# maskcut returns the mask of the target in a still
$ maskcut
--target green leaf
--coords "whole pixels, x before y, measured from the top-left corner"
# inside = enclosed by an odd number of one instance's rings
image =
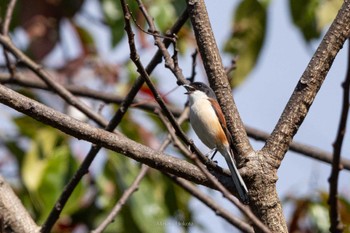
[[[93,53],[93,55],[97,51],[94,39],[90,32],[84,28],[78,25],[74,22],[72,22],[72,24],[76,30],[77,34],[80,39],[80,42],[82,47],[86,52]]]
[[[118,1],[112,0],[103,0],[101,4],[102,4],[102,9],[106,22],[110,27],[111,32],[112,36],[112,40],[111,43],[113,47],[117,45],[119,41],[123,38],[124,34],[124,24],[123,13],[121,9],[120,4]]]
[[[169,29],[177,17],[175,8],[171,1],[167,0],[155,0],[153,4],[148,4],[150,5],[149,9],[149,13],[155,20],[156,26],[157,24],[157,29],[161,31],[162,32],[164,32]]]
[[[268,1],[262,3],[257,0],[242,0],[239,4],[235,11],[233,22],[233,29],[230,38],[226,41],[224,49],[227,53],[237,56],[236,69],[232,74],[231,79],[231,86],[235,87],[240,84],[244,80],[254,67],[256,63],[264,41],[266,29],[267,16],[266,9]]]
[[[306,42],[310,42],[313,39],[315,39],[319,37],[321,32],[320,28],[317,26],[317,22],[316,13],[318,9],[319,4],[319,0],[290,0],[290,9],[293,22],[298,28],[301,32]]]
[[[323,28],[330,24],[334,19],[337,13],[341,7],[343,0],[327,0],[325,1],[321,1],[318,9],[316,13],[317,22],[318,24],[317,26],[319,31],[323,30]]]
[[[41,130],[37,130],[35,140],[31,142],[30,148],[28,152],[25,156],[23,163],[22,172],[23,181],[28,190],[33,191],[37,191],[43,179],[45,170],[47,166],[48,161],[47,157],[53,155],[53,149],[56,143],[57,135],[54,135],[52,130],[48,129],[43,129]]]
[[[55,202],[58,198],[69,178],[71,178],[78,166],[74,157],[73,157],[67,144],[68,142],[62,134],[49,127],[43,127],[37,131],[35,137],[33,138],[29,149],[23,160],[23,165],[21,170],[23,183],[29,192],[31,202],[37,215],[38,222],[42,222],[48,215]],[[71,214],[81,209],[81,201],[87,190],[83,188],[83,184],[80,182],[74,191],[64,209],[62,214]]]
[[[121,40],[124,36],[124,17],[120,2],[115,0],[102,0],[101,3],[102,9],[106,23],[109,25],[111,31],[112,39],[111,43],[113,47],[117,45]],[[138,8],[136,2],[134,1],[130,1],[129,0],[128,5],[132,13],[136,12],[137,8]]]
[[[31,118],[27,116],[21,116],[19,117],[13,119],[15,120],[13,120],[17,127],[21,135],[22,135],[26,136],[30,138],[34,138],[39,129],[46,126],[44,124]]]

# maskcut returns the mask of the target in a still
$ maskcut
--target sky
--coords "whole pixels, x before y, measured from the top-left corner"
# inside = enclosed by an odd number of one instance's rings
[[[306,67],[318,45],[319,41],[313,42],[311,46],[306,45],[300,33],[291,23],[287,0],[272,1],[268,13],[268,25],[265,43],[256,68],[249,76],[245,82],[234,91],[233,95],[242,119],[245,124],[270,133],[275,126],[298,81]],[[345,45],[336,58],[331,69],[306,118],[294,139],[300,142],[331,152],[340,116],[342,96],[341,82],[344,80],[346,68],[346,51],[347,45]],[[321,190],[328,190],[328,184],[327,180],[330,174],[330,166],[298,154],[288,151],[278,172],[277,189],[280,197],[291,195],[303,196],[313,194]],[[217,44],[221,45],[229,35],[230,22],[233,10],[238,1],[226,0],[217,1],[207,0],[206,3]],[[207,232],[239,232],[198,201],[192,200],[191,206],[195,211],[195,216],[207,230]],[[111,62],[123,61],[129,55],[125,51],[126,43],[111,51],[107,46],[110,34],[98,25],[89,25],[90,29],[94,34],[99,36],[95,38],[103,58]],[[165,77],[159,81],[165,93],[175,87],[175,79],[167,77],[171,73],[162,67],[156,69],[157,77]],[[339,192],[349,198],[349,188],[350,172],[345,171],[340,174]],[[167,97],[182,106],[186,99],[183,89],[179,88]],[[179,62],[184,73],[189,75],[191,71],[191,60],[190,53]],[[342,153],[346,158],[350,159],[350,148],[349,135],[346,133]],[[226,206],[230,206],[218,193],[202,187],[201,189]],[[66,45],[68,51],[68,55],[73,57],[78,52],[74,46],[74,42],[67,36],[68,41]],[[99,12],[93,10],[96,6],[96,0],[88,0],[85,7],[92,14],[100,16]],[[190,135],[204,153],[209,151],[198,139],[192,131]],[[202,67],[197,67],[198,79],[207,82]],[[264,145],[251,138],[251,142],[256,151]],[[177,232],[176,224],[169,222],[168,232]],[[221,166],[226,167],[225,161],[219,156],[215,156]],[[223,61],[226,65],[230,64],[230,57],[223,55]],[[47,62],[56,62],[59,55],[55,54]],[[287,216],[292,209],[287,206],[284,210]],[[204,232],[195,227],[191,232],[195,233]],[[80,22],[84,24],[89,24],[81,17]],[[69,35],[69,28],[62,34]],[[149,57],[140,57],[146,61]],[[237,212],[233,206],[232,211]]]

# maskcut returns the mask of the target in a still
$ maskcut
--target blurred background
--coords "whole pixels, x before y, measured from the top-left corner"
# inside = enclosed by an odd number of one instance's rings
[[[286,0],[280,1],[258,0],[212,1],[206,1],[213,30],[226,67],[232,67],[233,60],[236,68],[229,73],[235,101],[244,123],[248,126],[270,133],[275,126],[293,90],[342,3],[340,0]],[[37,62],[43,65],[57,81],[66,85],[84,86],[97,91],[123,98],[138,75],[133,64],[129,59],[129,49],[124,31],[123,14],[118,0],[31,0],[17,2],[11,25],[11,36],[15,45]],[[90,148],[90,144],[73,138],[11,110],[5,106],[1,106],[0,119],[0,172],[13,186],[16,192],[37,223],[42,224],[66,184]],[[105,232],[239,232],[197,200],[192,197],[156,170],[151,170],[141,183],[140,189],[130,198],[116,219]],[[123,192],[138,174],[141,165],[111,151],[101,150],[88,173],[74,192],[55,227],[54,232],[85,232],[96,227],[108,214]],[[277,187],[291,232],[328,232],[329,227],[327,198],[331,165],[288,151],[279,170]],[[332,153],[340,116],[342,93],[341,84],[345,78],[348,57],[347,44],[337,57],[305,120],[294,140]],[[130,138],[157,149],[166,136],[166,130],[156,115],[133,107],[125,116],[118,129]],[[144,3],[162,35],[166,32],[185,8],[185,1],[157,0],[148,0]],[[152,78],[168,104],[182,110],[186,101],[183,88],[177,87],[176,80],[162,62],[152,74]],[[35,88],[28,88],[14,81],[10,86],[28,96],[81,120],[91,122],[77,110],[65,104],[61,99],[49,92]],[[176,46],[179,50],[179,65],[188,78],[192,71],[192,55],[196,47],[195,40],[188,21],[179,34]],[[339,187],[343,223],[347,224],[346,232],[350,232],[349,171],[341,171]],[[156,50],[152,36],[146,34],[135,26],[136,42],[143,64],[147,65]],[[95,98],[81,97],[83,101],[109,120],[118,106],[118,101],[111,104]],[[138,25],[147,30],[147,25],[134,0],[128,3]],[[38,78],[19,61],[15,72],[27,80],[34,81]],[[199,187],[237,215],[239,212],[225,201],[218,192]],[[142,102],[153,102],[153,96],[145,85],[136,98]],[[208,82],[199,56],[196,68],[196,80]],[[186,123],[182,126],[205,154],[209,151],[198,139]],[[0,55],[0,81],[6,84],[7,71],[4,57]],[[347,132],[342,151],[343,158],[350,159],[350,145]],[[176,148],[169,146],[165,152],[183,158]],[[1,15],[3,19],[8,1],[1,1]],[[264,143],[250,139],[255,149],[260,149]],[[217,156],[218,164],[225,166],[224,160]]]

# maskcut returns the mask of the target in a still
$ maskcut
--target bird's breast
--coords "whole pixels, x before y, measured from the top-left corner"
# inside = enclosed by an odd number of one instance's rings
[[[212,107],[210,102],[206,99],[200,99],[191,104],[190,117],[191,124],[193,128],[197,135],[203,143],[211,149],[216,148],[221,145],[223,141],[227,140],[216,115],[215,111]]]

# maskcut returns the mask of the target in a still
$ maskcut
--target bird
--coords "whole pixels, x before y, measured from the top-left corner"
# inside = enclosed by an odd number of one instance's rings
[[[189,95],[190,118],[190,122],[194,131],[202,142],[210,149],[215,149],[214,156],[218,149],[225,159],[231,174],[232,179],[239,198],[243,204],[248,204],[249,202],[248,190],[236,167],[232,149],[232,137],[227,128],[226,122],[220,106],[217,101],[214,91],[207,85],[201,82],[195,82],[183,85],[187,91],[185,94]]]

